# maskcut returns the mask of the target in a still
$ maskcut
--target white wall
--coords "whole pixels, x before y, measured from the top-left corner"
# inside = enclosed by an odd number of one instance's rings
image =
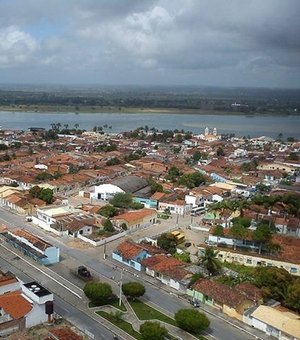
[[[27,314],[26,319],[26,328],[29,328],[34,326],[45,322],[48,320],[48,316],[45,312],[45,304],[40,305],[36,304],[33,304],[33,307],[31,311]]]

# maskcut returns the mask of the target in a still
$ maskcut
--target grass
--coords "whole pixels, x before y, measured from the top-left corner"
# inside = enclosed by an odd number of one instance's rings
[[[88,307],[90,308],[99,307],[108,306],[112,306],[120,310],[121,311],[126,312],[127,310],[124,304],[123,303],[122,301],[121,306],[119,306],[119,300],[115,299],[116,300],[112,300],[110,303],[102,305],[95,305],[94,303],[90,302],[89,303]]]
[[[176,321],[155,309],[142,302],[141,301],[136,299],[137,300],[130,300],[128,301],[139,319],[142,320],[152,320],[154,319],[165,322],[174,326],[177,326]]]
[[[142,337],[140,333],[136,332],[133,328],[131,324],[123,320],[118,320],[112,315],[106,312],[102,311],[99,311],[96,313],[112,323],[116,326],[121,329],[128,334],[135,338],[135,339],[142,340]]]
[[[222,263],[223,266],[237,272],[241,275],[245,275],[251,277],[255,277],[255,267],[251,267],[243,265],[241,265],[233,263],[223,262],[225,263]]]

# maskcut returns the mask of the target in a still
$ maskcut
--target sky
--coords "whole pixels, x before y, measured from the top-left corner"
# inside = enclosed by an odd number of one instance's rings
[[[300,88],[300,0],[0,0],[0,83],[26,84],[90,84],[113,85],[189,85]]]

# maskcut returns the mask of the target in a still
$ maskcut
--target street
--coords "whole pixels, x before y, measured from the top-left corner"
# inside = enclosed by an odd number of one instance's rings
[[[102,281],[106,281],[110,283],[115,292],[118,288],[117,283],[120,279],[120,271],[116,271],[115,267],[116,263],[114,263],[109,259],[103,260],[103,248],[74,249],[69,247],[57,237],[55,237],[29,224],[24,222],[24,217],[18,216],[0,208],[0,221],[8,226],[17,227],[22,227],[29,231],[43,238],[61,249],[62,261],[58,264],[51,266],[51,270],[55,272],[70,281],[75,282],[74,278],[70,274],[70,268],[76,268],[78,265],[83,264],[90,268],[94,274],[98,276]],[[165,286],[156,281],[155,286],[149,280],[138,273],[139,277],[137,279],[137,274],[126,271],[123,276],[123,281],[140,281],[145,285],[146,293],[144,297],[158,308],[167,314],[172,315],[180,308],[189,308],[190,304],[186,301],[167,291]],[[233,326],[221,319],[213,315],[208,314],[211,324],[207,336],[214,339],[230,340],[249,339],[253,339],[253,336]],[[67,311],[73,310],[74,307],[59,305],[57,310],[64,311],[64,315],[68,315]],[[66,292],[70,299],[79,299],[69,292]],[[86,326],[91,328],[90,321]],[[61,287],[56,287],[55,289],[61,289]],[[82,321],[85,318],[80,317]]]

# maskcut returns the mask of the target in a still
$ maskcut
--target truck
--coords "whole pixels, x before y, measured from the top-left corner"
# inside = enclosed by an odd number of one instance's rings
[[[92,276],[89,270],[84,266],[78,266],[77,270],[72,270],[71,272],[76,276],[86,281],[88,281],[92,280]]]

